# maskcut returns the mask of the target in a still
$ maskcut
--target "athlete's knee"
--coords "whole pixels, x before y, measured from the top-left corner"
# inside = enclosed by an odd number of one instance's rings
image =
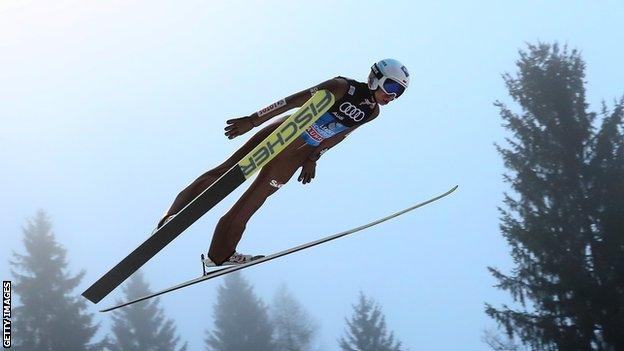
[[[215,182],[218,178],[222,176],[225,172],[221,167],[217,167],[199,176],[195,182],[200,184],[203,185],[209,185]]]
[[[262,206],[269,197],[277,192],[284,184],[278,177],[268,177],[262,174],[252,183],[253,191],[250,193],[244,195],[247,200],[245,204],[245,212],[254,213]]]
[[[266,193],[266,197],[268,197],[274,194],[285,185],[286,181],[283,180],[278,178],[279,177],[275,177],[267,180],[266,179],[267,185],[266,183],[267,188],[265,192]]]

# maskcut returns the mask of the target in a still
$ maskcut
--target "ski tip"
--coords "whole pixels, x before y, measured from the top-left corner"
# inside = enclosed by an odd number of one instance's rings
[[[457,184],[453,186],[450,190],[446,192],[443,196],[445,196],[449,195],[453,193],[458,189],[459,185],[457,185]]]
[[[444,193],[440,195],[439,196],[438,198],[444,197],[452,193],[458,189],[459,185],[454,185],[454,186],[449,189],[449,190]]]
[[[121,307],[125,307],[125,304],[124,306],[119,306],[111,307],[104,309],[98,311],[101,313],[105,313],[110,312],[117,309]]]

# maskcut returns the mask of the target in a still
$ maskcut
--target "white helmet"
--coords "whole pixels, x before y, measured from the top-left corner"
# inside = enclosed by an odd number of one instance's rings
[[[397,98],[405,91],[409,84],[409,72],[403,64],[397,60],[393,59],[384,59],[372,65],[368,80],[368,85],[369,89],[374,90],[380,88],[387,94]]]

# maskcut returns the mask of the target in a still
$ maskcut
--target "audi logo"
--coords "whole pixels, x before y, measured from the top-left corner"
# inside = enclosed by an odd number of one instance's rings
[[[357,122],[361,121],[365,116],[365,113],[361,110],[352,104],[348,102],[345,102],[340,105],[339,110],[341,112],[352,119]]]

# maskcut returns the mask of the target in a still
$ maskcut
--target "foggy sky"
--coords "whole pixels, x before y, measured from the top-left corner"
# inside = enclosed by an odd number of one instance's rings
[[[586,64],[589,110],[597,110],[602,99],[610,101],[623,94],[624,33],[621,29],[624,7],[620,1],[584,3],[526,1],[519,5],[500,2],[380,2],[204,1],[5,1],[0,1],[0,156],[3,162],[0,183],[2,197],[0,262],[8,262],[12,249],[23,253],[21,226],[41,208],[50,213],[58,242],[66,248],[72,272],[88,271],[77,293],[82,291],[144,240],[179,190],[204,171],[220,163],[250,137],[250,133],[231,141],[222,135],[226,119],[247,115],[281,98],[338,75],[364,80],[373,62],[389,56],[401,60],[411,72],[411,86],[399,100],[383,107],[379,118],[355,132],[318,162],[316,179],[304,187],[294,179],[271,197],[251,220],[239,249],[244,252],[266,254],[364,224],[460,185],[460,189],[449,198],[350,237],[245,270],[244,275],[255,285],[256,293],[268,302],[283,282],[321,325],[319,349],[338,349],[336,339],[344,332],[344,322],[360,290],[382,304],[389,328],[411,350],[488,350],[480,340],[482,330],[495,325],[483,312],[483,303],[510,303],[506,295],[494,289],[486,265],[509,269],[508,249],[498,230],[498,210],[507,187],[502,181],[503,165],[492,144],[504,142],[505,134],[493,100],[509,101],[500,74],[515,71],[514,63],[526,42],[555,41],[580,49]],[[245,184],[217,206],[146,265],[144,271],[154,291],[196,276],[201,272],[199,254],[208,248],[214,225],[250,183]],[[212,325],[212,310],[219,278],[163,297],[160,303],[192,350],[203,349],[203,331]],[[117,291],[92,309],[110,306],[119,295]],[[100,334],[108,331],[109,315],[97,314],[103,324]],[[6,263],[0,271],[4,280],[11,277]]]

